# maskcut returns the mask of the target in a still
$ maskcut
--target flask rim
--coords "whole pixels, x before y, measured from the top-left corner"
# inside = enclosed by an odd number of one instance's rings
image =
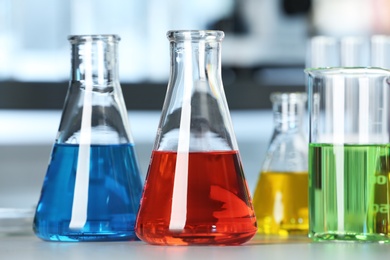
[[[323,68],[308,68],[304,69],[305,74],[315,77],[318,76],[331,76],[335,75],[346,76],[361,76],[368,75],[375,76],[380,75],[389,76],[390,74],[390,70],[380,67],[325,67]]]
[[[68,36],[68,40],[72,43],[90,42],[98,40],[110,42],[119,42],[121,39],[119,35],[115,34],[93,34],[89,35],[70,35]]]
[[[212,41],[222,41],[225,35],[223,31],[217,30],[169,30],[166,35],[169,41],[171,42],[178,41],[191,40],[195,41],[199,40]]]
[[[270,94],[270,99],[273,103],[284,102],[282,101],[295,102],[306,102],[307,100],[307,94],[304,92],[274,92]]]

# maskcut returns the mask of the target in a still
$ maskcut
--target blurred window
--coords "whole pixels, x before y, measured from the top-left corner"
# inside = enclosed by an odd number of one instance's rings
[[[123,0],[35,0],[0,0],[0,80],[29,81],[63,81],[68,79],[70,64],[70,51],[67,36],[74,34],[119,34],[122,39],[119,45],[119,53],[121,82],[140,82],[144,81],[157,82],[167,79],[169,71],[169,55],[168,42],[165,35],[168,30],[175,29],[206,29],[209,24],[231,12],[233,0],[204,0],[190,1],[168,0],[139,0],[135,1]]]

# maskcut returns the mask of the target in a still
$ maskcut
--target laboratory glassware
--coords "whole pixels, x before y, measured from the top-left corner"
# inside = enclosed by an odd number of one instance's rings
[[[220,31],[170,31],[166,34],[170,42],[170,78],[150,162],[136,224],[136,233],[140,239],[151,244],[168,245],[228,245],[241,244],[252,238],[256,232],[256,221],[250,195],[244,174],[238,147],[233,129],[221,78],[221,42],[225,34]]]
[[[142,184],[136,155],[118,75],[118,60],[117,56],[119,36],[115,35],[76,35],[68,37],[71,47],[71,77],[58,131],[51,154],[39,201],[36,210],[33,226],[35,234],[43,240],[58,241],[98,241],[131,240],[137,239],[134,230],[135,221],[142,190]]]

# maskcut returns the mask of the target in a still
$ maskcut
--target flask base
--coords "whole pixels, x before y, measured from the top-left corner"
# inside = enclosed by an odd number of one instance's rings
[[[44,235],[35,233],[35,235],[39,238],[46,241],[69,242],[88,242],[111,241],[132,241],[139,240],[134,232],[112,233],[108,232],[104,233],[73,232],[75,233],[59,234],[48,234],[50,233]]]
[[[310,232],[309,236],[313,241],[318,242],[327,242],[331,241],[338,242],[336,241],[343,242],[371,242],[390,243],[390,236],[383,234],[364,233],[342,232],[330,232],[316,233]]]
[[[39,221],[35,220],[33,226],[33,230],[36,236],[41,239],[47,241],[70,242],[80,242],[117,241],[126,241],[139,240],[136,235],[134,229],[134,221],[123,222],[105,221],[88,221],[83,228],[70,228],[69,221],[52,222],[46,221]]]
[[[301,227],[303,228],[297,227],[286,228],[282,228],[274,229],[276,228],[271,229],[268,227],[262,227],[262,226],[258,224],[258,229],[257,234],[266,235],[288,236],[302,236],[302,235],[306,236],[308,235],[308,231],[307,227]]]
[[[145,242],[154,245],[171,245],[178,246],[182,245],[186,246],[193,245],[209,245],[213,246],[217,245],[221,246],[234,245],[239,245],[244,243],[248,241],[253,238],[256,232],[257,231],[233,233],[229,232],[203,232],[195,233],[187,231],[173,232],[175,231],[159,232],[150,232],[142,231],[137,233],[138,237]]]

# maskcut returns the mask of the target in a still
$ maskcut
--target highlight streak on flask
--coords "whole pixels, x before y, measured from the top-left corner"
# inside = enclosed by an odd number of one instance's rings
[[[92,90],[93,86],[92,77],[92,57],[89,55],[85,55],[85,80],[84,103],[82,113],[81,127],[80,132],[79,149],[76,173],[74,194],[73,198],[72,213],[69,228],[74,229],[79,229],[83,228],[87,220],[88,195],[89,185],[90,159],[91,131],[92,109]],[[86,53],[92,54],[92,43],[90,42],[85,44],[86,49]]]
[[[191,98],[193,85],[192,72],[192,64],[190,61],[185,68],[184,75],[184,82],[185,86],[183,96],[183,101],[180,121],[180,125],[177,156],[176,163],[174,181],[172,200],[171,215],[169,226],[169,230],[183,230],[186,222],[187,208],[187,198],[188,176],[188,160],[189,154],[190,134],[191,112]],[[191,42],[184,42],[186,50],[184,53],[186,60],[191,60]]]
[[[338,231],[344,231],[344,218],[345,214],[344,209],[344,140],[344,114],[345,105],[344,107],[345,97],[345,83],[343,78],[335,76],[333,80],[333,116],[334,138],[333,143],[337,145],[335,146],[336,164],[336,189],[337,207]]]
[[[283,219],[284,213],[283,196],[282,192],[278,191],[277,191],[275,195],[275,199],[273,207],[273,216],[277,224],[280,224]]]
[[[369,124],[366,122],[369,122],[369,79],[367,78],[360,78],[359,81],[359,135],[359,143],[362,144],[362,143],[367,144],[369,140]]]

